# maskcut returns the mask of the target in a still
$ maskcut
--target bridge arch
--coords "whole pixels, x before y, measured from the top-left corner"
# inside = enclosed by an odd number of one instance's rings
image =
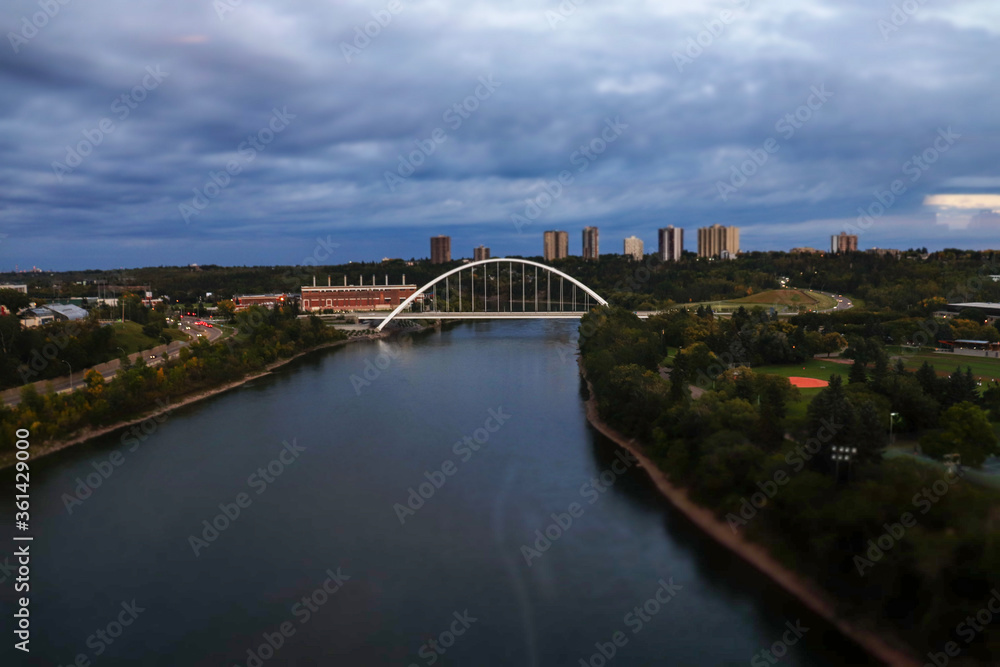
[[[606,306],[608,302],[591,289],[578,280],[569,275],[550,266],[529,260],[517,258],[492,258],[464,264],[448,271],[429,282],[417,290],[405,300],[395,309],[375,328],[380,332],[388,323],[415,301],[417,297],[441,281],[461,271],[479,266],[497,263],[508,263],[536,267],[552,273],[569,281],[594,298],[597,303]]]

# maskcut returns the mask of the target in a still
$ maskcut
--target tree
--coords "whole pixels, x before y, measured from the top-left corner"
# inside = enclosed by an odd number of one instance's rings
[[[940,421],[941,429],[926,435],[920,441],[922,449],[934,458],[941,459],[947,454],[956,453],[961,455],[962,465],[979,468],[988,456],[1000,454],[997,436],[984,410],[969,402],[963,402],[949,408],[943,413]]]
[[[223,300],[218,303],[218,312],[220,316],[224,317],[227,322],[232,320],[235,314],[235,307],[232,300]]]
[[[868,380],[864,363],[856,360],[851,367],[849,375],[849,384],[866,384]]]
[[[889,374],[888,358],[884,351],[880,349],[876,355],[872,375],[872,382],[877,391],[884,391]]]
[[[979,403],[978,385],[969,367],[964,374],[959,367],[948,379],[946,386],[945,399],[944,403],[946,407],[964,402]]]
[[[932,398],[939,400],[942,394],[941,382],[938,377],[933,367],[926,360],[915,374],[915,376],[925,394]]]
[[[13,314],[28,306],[31,300],[27,295],[17,290],[7,289],[0,289],[0,305],[4,306]]]
[[[858,451],[855,462],[859,464],[880,464],[882,461],[887,439],[885,427],[874,402],[868,401],[859,401],[856,407],[857,420],[854,426],[854,436]]]
[[[834,352],[838,352],[847,346],[847,341],[840,333],[830,333],[822,335],[823,347],[822,352],[826,353],[828,357]]]
[[[818,454],[813,459],[821,469],[829,469],[831,446],[855,446],[853,435],[853,426],[856,420],[856,412],[847,397],[841,376],[835,375],[830,378],[830,384],[817,395],[807,409],[807,424],[810,435],[826,434],[824,443]]]

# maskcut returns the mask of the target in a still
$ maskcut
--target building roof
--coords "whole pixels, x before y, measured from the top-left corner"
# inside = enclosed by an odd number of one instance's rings
[[[976,302],[969,302],[967,303],[952,303],[946,304],[950,307],[961,308],[995,309],[1000,309],[1000,303]]]
[[[42,307],[28,308],[20,311],[19,315],[21,318],[36,317],[53,317],[54,313],[47,307],[41,306]]]
[[[84,319],[88,316],[88,312],[82,308],[72,305],[50,304],[44,308],[46,308],[55,313],[69,320],[75,320]]]

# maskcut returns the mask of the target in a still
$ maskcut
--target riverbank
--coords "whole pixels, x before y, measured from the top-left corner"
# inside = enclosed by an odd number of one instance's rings
[[[712,538],[767,576],[810,609],[833,625],[844,635],[856,643],[873,656],[889,665],[904,667],[919,667],[923,664],[913,656],[912,652],[888,641],[882,636],[855,626],[839,616],[830,597],[813,583],[785,567],[764,548],[735,533],[710,510],[692,501],[685,490],[671,483],[664,472],[645,454],[642,445],[633,438],[629,438],[603,421],[598,414],[597,402],[592,385],[587,376],[580,360],[580,372],[588,387],[589,396],[585,403],[588,421],[607,438],[634,455],[663,495],[696,526]]]
[[[383,332],[369,337],[352,337],[319,345],[299,352],[286,359],[280,359],[266,366],[263,371],[248,375],[241,379],[188,395],[178,402],[166,405],[161,408],[148,411],[136,417],[96,428],[87,428],[64,439],[56,440],[32,447],[32,460],[37,459],[121,429],[136,425],[171,412],[176,409],[225,392],[266,375],[300,357],[318,351],[348,344],[354,342],[388,338],[399,332],[387,333]],[[0,461],[0,470],[13,466],[16,461],[12,455],[9,461]]]

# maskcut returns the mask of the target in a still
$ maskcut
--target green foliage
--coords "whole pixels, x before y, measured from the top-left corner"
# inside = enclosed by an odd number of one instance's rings
[[[21,402],[14,408],[0,412],[0,462],[12,459],[16,428],[31,428],[34,441],[40,444],[50,440],[67,437],[85,427],[110,424],[150,410],[162,402],[243,378],[248,374],[261,371],[267,364],[322,344],[347,338],[342,332],[326,327],[316,318],[297,320],[292,312],[253,309],[240,336],[228,338],[214,344],[204,340],[182,349],[177,356],[152,368],[141,358],[134,364],[122,366],[113,381],[106,382],[96,372],[86,374],[83,388],[69,394],[38,394],[33,385],[25,385],[21,391]]]
[[[924,452],[941,460],[946,454],[955,453],[961,454],[962,465],[979,468],[989,455],[1000,455],[997,436],[985,412],[972,402],[963,402],[952,406],[942,414],[940,422],[941,428],[924,436],[920,442]]]
[[[936,397],[970,389],[967,371],[940,381],[930,366],[915,374],[888,364],[877,339],[862,352],[873,366],[871,381],[847,385],[836,374],[808,407],[807,427],[800,442],[786,439],[783,425],[788,403],[800,393],[785,378],[760,374],[745,366],[721,370],[713,375],[716,385],[695,401],[675,381],[687,382],[693,368],[710,369],[722,359],[723,321],[682,313],[652,318],[645,325],[622,314],[597,314],[584,319],[592,324],[581,358],[607,422],[647,442],[650,455],[675,483],[686,487],[694,498],[751,538],[765,543],[776,556],[838,594],[846,609],[864,617],[888,618],[916,647],[934,648],[951,639],[948,628],[982,606],[983,592],[1000,585],[1000,533],[994,513],[997,496],[955,479],[946,484],[942,470],[909,460],[883,459],[890,411],[896,411],[909,429],[935,426],[942,406]],[[940,454],[958,451],[967,465],[977,465],[985,454],[998,451],[997,439],[982,407],[962,401],[941,414],[941,430],[925,437],[924,449]],[[665,341],[687,345],[674,359],[668,391],[647,366],[615,363],[628,357],[629,341],[649,341],[649,331],[658,332]],[[893,540],[893,546],[859,576],[856,557],[866,558],[871,544],[907,512],[916,517],[917,525]],[[856,449],[850,480],[842,463],[841,480],[834,479],[829,449],[834,446]],[[1000,631],[989,627],[981,636],[985,655],[1000,650]],[[983,403],[1000,410],[1000,382],[984,391]],[[743,313],[741,332],[750,324],[749,313]]]

